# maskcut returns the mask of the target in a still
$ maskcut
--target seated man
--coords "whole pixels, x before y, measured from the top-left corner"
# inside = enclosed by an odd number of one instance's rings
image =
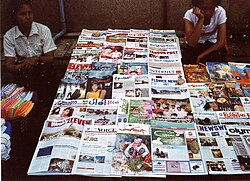
[[[24,86],[29,89],[39,91],[41,92],[41,87],[43,92],[45,91],[45,87],[43,87],[56,77],[51,77],[51,73],[54,69],[53,70],[52,66],[54,55],[54,51],[56,47],[52,38],[51,32],[47,26],[34,22],[33,21],[33,15],[32,6],[30,2],[26,0],[16,2],[16,8],[14,9],[14,13],[16,20],[16,25],[8,31],[4,36],[3,44],[4,48],[4,52],[7,70],[14,74],[17,82],[20,86]]]

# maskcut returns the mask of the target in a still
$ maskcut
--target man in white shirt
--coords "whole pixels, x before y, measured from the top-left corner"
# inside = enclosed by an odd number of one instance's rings
[[[192,0],[193,8],[187,10],[184,16],[185,35],[187,46],[183,51],[183,64],[193,63],[197,63],[202,62],[204,63],[208,61],[226,61],[226,53],[227,51],[225,47],[226,39],[226,22],[227,18],[225,9],[218,5],[220,5],[221,0]]]
[[[48,27],[39,23],[33,22],[33,15],[32,6],[29,1],[21,1],[16,4],[15,12],[14,10],[17,25],[10,29],[4,36],[3,44],[4,48],[4,52],[6,64],[7,69],[14,74],[17,79],[18,83],[21,82],[27,86],[32,89],[42,83],[38,79],[45,77],[51,71],[54,55],[54,50],[57,48],[53,41],[51,33]],[[36,86],[33,85],[36,84]]]

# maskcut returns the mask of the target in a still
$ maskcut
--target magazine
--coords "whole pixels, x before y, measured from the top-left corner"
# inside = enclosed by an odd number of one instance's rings
[[[250,83],[246,83],[248,84],[241,84],[241,87],[245,96],[246,97],[250,97]]]
[[[169,86],[175,87],[179,87],[177,86],[181,87],[186,86],[186,81],[182,75],[175,74],[171,75],[171,74],[169,75],[149,75],[150,84],[152,85],[159,86],[166,86],[171,87]]]
[[[115,148],[113,152],[112,169],[111,174],[127,176],[138,176],[148,177],[152,176],[151,150],[150,126],[148,125],[132,123],[119,123],[117,129],[117,135],[115,144]]]
[[[136,76],[135,77],[135,97],[149,97],[149,91],[150,87],[149,82],[149,78],[147,74],[144,75]]]
[[[148,37],[148,33],[142,32],[131,32],[133,33],[129,33],[126,40],[126,47],[134,47],[147,48]]]
[[[114,71],[112,70],[103,71],[101,70],[90,70],[88,76],[86,92],[86,98],[94,98],[107,99],[111,99],[112,95],[112,86],[113,76],[112,78]]]
[[[91,68],[92,66],[90,62],[90,64],[84,63],[71,63],[71,61],[68,65],[63,79],[71,79],[71,82],[74,82],[75,79],[75,82],[82,82],[87,80],[88,76],[88,72]]]
[[[243,83],[245,83],[250,82],[250,64],[248,63],[240,63],[232,62],[228,62],[228,63],[230,66],[232,72],[235,77],[236,82]]]
[[[70,63],[83,62],[91,63],[92,62],[97,62],[99,61],[99,57],[102,49],[101,47],[80,47],[82,48],[77,48],[73,49],[72,55],[71,56]]]
[[[178,125],[174,124],[173,127],[171,123],[165,123],[161,122],[151,126],[152,140],[151,144],[152,154],[152,163],[153,167],[152,170],[154,174],[181,175],[191,175],[193,174],[198,175],[207,174],[205,164],[202,158],[200,145],[199,144],[198,137],[195,131],[194,124],[190,125],[180,124]]]
[[[209,74],[211,82],[235,82],[235,78],[228,63],[224,62],[206,62],[207,70]]]
[[[154,29],[150,29],[149,32],[150,32],[150,36],[154,36],[165,37],[176,37],[177,36],[175,30],[164,30]]]
[[[107,32],[107,30],[94,30],[82,29],[81,34],[81,36],[90,37],[105,37]]]
[[[199,125],[201,126],[197,126],[197,129],[201,146],[201,148],[204,158],[206,162],[209,174],[241,174],[248,173],[249,175],[249,171],[248,171],[241,169],[241,160],[237,157],[231,136],[227,135],[230,134],[230,130],[227,134],[227,130],[229,130],[229,127],[224,125],[215,125],[211,126]]]
[[[225,85],[227,92],[229,97],[244,97],[244,94],[241,88],[241,87],[240,83],[232,82],[226,82]]]
[[[151,97],[158,98],[169,98],[174,97],[178,99],[181,99],[183,97],[188,97],[189,93],[188,88],[184,86],[183,87],[171,86],[159,86],[151,85],[151,89],[150,94],[151,92]]]
[[[141,75],[147,75],[148,73],[148,64],[144,62],[122,62],[121,65],[118,66],[118,74],[125,75],[136,75],[134,76]]]
[[[56,94],[55,99],[71,100],[80,99],[84,99],[85,97],[87,84],[87,80],[85,72],[84,73],[82,76],[78,74],[78,75],[68,72],[66,76],[67,77],[76,78],[74,79],[62,79],[59,86]],[[79,75],[79,79],[78,77]],[[85,75],[85,79],[84,77]]]
[[[183,65],[183,68],[187,82],[190,83],[196,83],[194,82],[200,83],[205,82],[203,83],[207,82],[210,82],[210,79],[205,65],[197,64],[191,64],[193,65],[188,64],[190,65]]]
[[[175,97],[169,98],[154,98],[153,96],[152,101],[153,101],[152,116],[152,120],[157,120],[162,121],[169,120],[173,120],[173,122],[177,122],[179,120],[185,120],[185,122],[193,122],[193,114],[190,112],[192,112],[189,98],[182,97],[181,99],[173,98]]]
[[[216,125],[220,124],[219,120],[218,120],[216,112],[197,112],[193,114],[196,125]]]

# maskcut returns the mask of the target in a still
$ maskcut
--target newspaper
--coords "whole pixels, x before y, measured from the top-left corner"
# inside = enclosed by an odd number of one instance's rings
[[[52,120],[61,120],[72,117],[84,118],[86,114],[87,101],[86,99],[80,100],[63,100],[55,99],[53,103],[48,116],[47,119]]]
[[[93,120],[93,124],[98,126],[107,125],[116,125],[117,111],[119,103],[119,101],[114,99],[103,99],[90,98],[88,101],[85,118],[87,119],[91,119]]]
[[[117,99],[121,97],[135,97],[135,78],[130,75],[124,75],[114,74],[113,76],[113,80],[112,97],[113,99]]]
[[[147,48],[148,37],[148,33],[142,32],[132,32],[128,34],[126,41],[126,46],[129,47],[136,47]]]
[[[73,173],[75,174],[91,176],[106,176],[111,177],[111,165],[113,157],[113,151],[115,147],[116,134],[117,130],[116,126],[101,126],[85,125],[83,135],[81,141],[73,168]],[[122,176],[120,175],[112,175],[115,176]]]
[[[250,97],[240,97],[241,102],[245,111],[246,112],[250,112]]]
[[[34,154],[30,165],[28,170],[28,174],[30,175],[63,174],[71,174],[72,172],[73,166],[79,146],[82,135],[83,129],[85,124],[92,124],[92,120],[89,120],[73,117],[68,118],[61,120],[46,120],[42,131]]]
[[[181,75],[176,74],[170,75],[172,74],[168,75],[156,75],[150,74],[149,76],[150,84],[153,85],[158,86],[179,87],[177,86],[181,87],[186,86],[186,82],[185,78]]]
[[[250,124],[250,112],[246,112],[232,111],[218,111],[216,112],[219,122],[221,123],[219,124],[232,125],[245,125],[249,126]]]
[[[193,114],[195,123],[198,125],[215,125],[220,124],[219,120],[218,120],[216,112],[197,112]]]
[[[95,62],[99,61],[99,56],[101,52],[102,48],[100,47],[82,47],[77,49],[75,49],[77,48],[73,49],[73,51],[71,55],[70,63],[83,62],[92,63],[90,62]]]
[[[107,62],[120,63],[122,61],[122,57],[123,53],[124,44],[120,43],[110,43],[106,42],[102,47],[102,52],[101,52],[99,61],[102,62]]]
[[[243,171],[243,169],[241,169],[241,165],[240,159],[238,159],[235,151],[235,147],[233,145],[233,140],[230,135],[230,131],[227,134],[227,130],[229,130],[229,126],[223,125],[199,125],[198,127],[197,125],[197,130],[199,137],[200,142],[201,144],[201,148],[204,158],[206,162],[209,174],[239,174],[248,173],[249,175],[249,171]],[[247,149],[249,150],[249,146]]]
[[[148,52],[146,48],[136,47],[129,47],[125,46],[124,48],[123,55],[123,62],[147,62],[148,60]]]
[[[198,175],[207,174],[206,168],[202,158],[201,151],[199,143],[197,133],[196,135],[194,124],[180,124],[178,125],[176,124],[159,122],[151,126],[152,140],[151,144],[152,154],[152,163],[153,167],[152,170],[154,174],[180,175]]]
[[[230,137],[232,144],[236,153],[237,157],[239,161],[240,167],[243,173],[249,174],[250,170],[250,131],[250,127],[248,126],[242,127],[244,126],[228,126],[228,133]]]
[[[117,115],[117,120],[118,124],[123,123],[132,123],[149,124],[152,117],[152,102],[150,98],[120,98],[119,103]]]
[[[112,98],[115,99],[122,97],[149,97],[149,85],[148,76],[146,75],[142,75],[134,77],[135,76],[128,75],[124,75],[114,74],[113,77],[113,81]]]

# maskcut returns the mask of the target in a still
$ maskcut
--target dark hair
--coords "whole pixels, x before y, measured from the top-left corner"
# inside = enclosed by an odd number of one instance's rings
[[[199,7],[203,4],[205,0],[192,0],[192,5],[198,7]],[[213,0],[213,1],[215,5],[215,6],[219,6],[220,5],[222,0]]]
[[[27,5],[31,7],[32,7],[32,3],[31,0],[16,0],[18,1],[13,1],[15,2],[13,8],[12,12],[14,16],[15,16],[18,11],[22,5]]]

